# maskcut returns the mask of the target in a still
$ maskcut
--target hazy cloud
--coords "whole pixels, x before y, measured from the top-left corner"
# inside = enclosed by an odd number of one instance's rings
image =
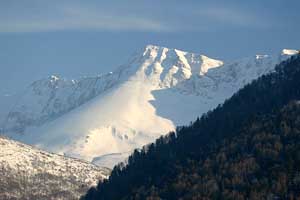
[[[172,1],[160,2],[143,3],[134,0],[115,3],[99,2],[93,4],[83,1],[44,1],[28,0],[27,3],[20,1],[11,0],[15,4],[4,3],[0,3],[0,32],[37,32],[67,30],[91,30],[128,31],[145,31],[160,32],[185,31],[202,31],[220,26],[230,25],[235,26],[261,27],[270,23],[254,12],[247,12],[238,8],[233,8],[229,6],[213,6],[209,4],[198,4],[185,2],[177,3],[172,3]]]
[[[145,31],[169,31],[168,27],[164,25],[159,21],[142,16],[134,16],[123,14],[110,12],[100,8],[84,7],[76,5],[67,5],[63,4],[59,6],[53,6],[50,13],[48,8],[41,7],[40,10],[46,9],[46,12],[37,13],[37,14],[24,11],[20,13],[14,12],[10,15],[0,18],[0,32],[39,32],[46,31],[69,30],[122,30]]]

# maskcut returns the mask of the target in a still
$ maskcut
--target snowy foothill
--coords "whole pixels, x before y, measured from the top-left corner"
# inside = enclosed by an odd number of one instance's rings
[[[77,199],[87,191],[89,187],[96,185],[98,181],[108,178],[111,169],[99,167],[88,162],[51,153],[46,152],[28,145],[0,136],[0,199]]]

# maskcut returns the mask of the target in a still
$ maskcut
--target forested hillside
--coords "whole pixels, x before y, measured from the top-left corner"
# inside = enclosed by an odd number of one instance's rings
[[[83,199],[89,200],[130,199],[271,199],[295,199],[300,196],[300,103],[296,100],[300,100],[300,56],[295,56],[275,67],[276,72],[263,76],[246,86],[223,104],[195,121],[188,126],[177,128],[177,132],[160,138],[156,142],[145,147],[140,151],[135,151],[130,157],[127,165],[121,164],[114,168],[109,179],[100,184],[95,188],[91,188]]]

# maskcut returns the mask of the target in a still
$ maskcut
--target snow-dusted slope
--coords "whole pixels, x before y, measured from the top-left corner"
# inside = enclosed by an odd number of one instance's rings
[[[96,184],[99,179],[107,178],[110,172],[107,168],[101,168],[87,162],[58,155],[49,153],[15,141],[6,138],[0,137],[0,199],[9,199],[15,197],[18,199],[78,199],[79,196],[82,195],[89,186]]]
[[[240,88],[254,79],[273,70],[276,64],[298,52],[293,50],[284,50],[276,56],[258,55],[229,62],[225,62],[210,58],[206,56],[157,46],[149,45],[140,53],[133,57],[129,63],[120,67],[116,71],[104,76],[83,79],[78,81],[69,81],[53,77],[33,83],[11,111],[4,123],[3,130],[13,138],[29,143],[54,152],[63,153],[105,165],[110,167],[117,162],[122,160],[132,150],[152,141],[161,135],[175,129],[175,126],[188,123],[205,112],[221,103]],[[14,134],[17,130],[24,134]]]
[[[111,88],[122,80],[122,73],[127,73],[122,70],[120,70],[115,73],[111,73],[101,76],[83,78],[79,80],[68,80],[62,79],[56,76],[50,76],[49,78],[36,81],[27,88],[23,94],[16,95],[17,101],[13,106],[3,122],[3,129],[19,133],[23,133],[28,126],[37,126],[56,118],[77,107],[101,93]]]

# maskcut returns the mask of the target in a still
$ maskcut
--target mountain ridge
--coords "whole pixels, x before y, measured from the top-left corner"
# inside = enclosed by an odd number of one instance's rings
[[[300,137],[300,108],[299,104],[300,94],[300,54],[286,60],[275,66],[275,71],[261,76],[251,83],[246,85],[221,105],[203,115],[187,126],[178,127],[176,131],[161,137],[154,142],[145,146],[140,150],[135,150],[128,159],[128,163],[121,163],[114,168],[109,179],[99,183],[97,187],[91,188],[82,199],[88,200],[131,199],[273,199],[294,199],[299,196],[300,183],[299,179],[300,147],[299,143]]]
[[[50,199],[76,199],[81,195],[92,185],[96,185],[99,180],[103,180],[109,176],[110,170],[106,168],[95,166],[88,162],[81,160],[58,155],[40,150],[33,147],[10,139],[6,137],[0,136],[0,175],[1,173],[0,182],[0,199],[41,199],[45,198]]]
[[[262,75],[273,71],[276,64],[290,57],[296,51],[290,50],[285,50],[274,56],[253,56],[229,62],[212,59],[200,54],[190,53],[175,49],[151,45],[147,45],[143,51],[135,54],[127,64],[121,66],[114,72],[92,78],[84,78],[78,81],[74,80],[65,81],[57,77],[49,77],[48,81],[39,81],[32,84],[32,89],[25,95],[8,115],[3,132],[13,138],[53,152],[64,153],[91,161],[95,158],[114,153],[122,153],[131,151],[153,141],[162,134],[174,130],[178,126],[188,123],[195,118],[215,107],[233,94],[240,88],[254,79]],[[10,132],[19,132],[23,134],[8,133]],[[90,146],[98,146],[94,150]],[[176,106],[177,111],[173,112]]]

